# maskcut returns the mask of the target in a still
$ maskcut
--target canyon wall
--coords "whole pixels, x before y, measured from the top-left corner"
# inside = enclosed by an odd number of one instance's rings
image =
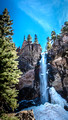
[[[53,45],[51,50],[49,50],[48,55],[48,60],[50,64],[48,64],[48,75],[50,86],[56,87],[55,88],[58,92],[59,93],[63,96],[61,97],[63,97],[68,100],[68,36],[64,35],[62,37],[61,35],[60,42],[58,40],[56,41],[58,42]]]
[[[39,92],[37,88],[38,84],[37,86],[37,82],[39,78],[40,77],[35,77],[38,76],[39,72],[38,69],[37,65],[38,67],[38,62],[40,58],[40,55],[42,51],[41,45],[39,44],[32,43],[31,41],[27,42],[29,41],[24,40],[23,44],[20,50],[20,46],[17,50],[18,54],[19,67],[18,65],[19,68],[22,72],[21,78],[19,79],[19,83],[16,87],[19,91],[20,95],[19,93],[19,100],[24,99],[29,99],[27,100],[32,99],[33,99],[39,96]],[[37,81],[36,80],[37,78]]]

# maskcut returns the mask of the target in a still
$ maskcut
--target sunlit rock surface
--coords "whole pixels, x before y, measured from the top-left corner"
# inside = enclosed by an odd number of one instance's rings
[[[17,113],[12,114],[14,113],[9,114],[9,116],[13,116],[11,115],[16,116],[20,119],[18,120],[35,120],[33,112],[33,110],[29,110],[27,111],[22,111],[18,113]],[[13,120],[15,120],[14,118]],[[1,119],[0,118],[0,120],[1,120]]]

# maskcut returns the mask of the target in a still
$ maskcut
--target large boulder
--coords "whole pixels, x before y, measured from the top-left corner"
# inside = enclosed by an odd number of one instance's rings
[[[40,86],[35,84],[37,84],[35,78],[35,74],[38,72],[35,73],[34,69],[30,70],[22,75],[20,79],[19,78],[19,82],[16,86],[16,87],[19,91],[18,99],[19,101],[22,100],[29,100],[34,99],[38,97],[39,97],[40,93],[39,94],[39,90],[38,86]]]
[[[16,116],[19,120],[35,120],[33,110],[23,110],[25,111],[20,111],[17,113],[12,113],[6,114],[5,113],[4,118],[7,119],[6,115],[7,117],[8,115],[8,120],[11,120],[9,119],[13,120],[12,119],[15,120],[16,120]],[[0,120],[2,120],[1,118]]]
[[[18,97],[19,101],[22,100],[30,100],[38,97],[39,96],[37,92],[34,88],[28,87],[26,87],[22,88],[19,92],[19,99]]]
[[[19,82],[17,86],[17,89],[20,90],[25,87],[32,87],[33,89],[34,83],[34,78],[35,80],[34,75],[34,69],[30,70],[22,75],[19,80]]]
[[[21,120],[35,120],[33,112],[33,110],[28,110],[30,111],[22,111],[16,114],[17,117]]]

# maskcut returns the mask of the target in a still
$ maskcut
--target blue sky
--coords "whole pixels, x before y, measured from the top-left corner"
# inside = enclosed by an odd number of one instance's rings
[[[52,30],[55,30],[57,34],[60,33],[61,26],[63,25],[66,20],[68,20],[68,0],[0,0],[0,13],[1,15],[5,7],[6,8],[7,8],[10,13],[9,13],[11,17],[12,20],[13,18],[13,27],[14,31],[13,40],[18,48],[18,46],[22,46],[24,36],[24,34],[27,40],[27,35],[30,34],[31,34],[32,38],[32,41],[34,41],[34,34],[37,34],[39,43],[41,44],[43,51],[45,50],[46,42],[47,42],[46,39],[49,35],[50,36]]]

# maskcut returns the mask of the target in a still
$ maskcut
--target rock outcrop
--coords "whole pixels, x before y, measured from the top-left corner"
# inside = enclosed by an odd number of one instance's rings
[[[28,110],[30,111],[22,111],[19,113],[15,115],[21,120],[35,120],[33,112],[33,110]]]
[[[21,111],[17,113],[13,113],[5,114],[4,117],[6,120],[9,119],[8,120],[12,119],[11,120],[13,119],[14,120],[18,119],[21,120],[35,120],[33,112],[33,110],[23,110],[25,111]],[[2,119],[0,119],[0,120],[4,120]],[[7,117],[8,114],[8,118]]]
[[[23,74],[19,80],[19,82],[17,86],[18,87],[16,88],[20,90],[25,87],[29,87],[33,88],[34,84],[35,77],[33,76],[35,76],[34,69],[33,69],[31,70],[30,70]]]
[[[20,46],[17,50],[19,58],[18,59],[19,63],[19,67],[18,65],[19,69],[24,73],[20,76],[22,77],[19,79],[19,83],[20,84],[16,85],[16,87],[19,91],[19,95],[18,99],[19,98],[18,100],[26,100],[24,99],[29,100],[34,99],[38,97],[39,97],[39,88],[36,86],[38,86],[36,80],[39,81],[38,79],[39,79],[39,74],[38,67],[36,67],[40,58],[40,56],[42,49],[40,45],[41,44],[32,43],[30,40],[29,42],[25,40],[24,41],[21,49],[20,50]],[[37,75],[38,77],[36,77]]]
[[[68,36],[64,35],[65,36],[61,36],[61,39],[59,43],[58,41],[56,45],[55,43],[52,48],[48,53],[48,57],[52,59],[48,60],[50,61],[50,66],[48,67],[49,71],[48,69],[49,73],[49,77],[50,85],[52,85],[54,88],[55,86],[55,88],[62,96],[68,100]]]
[[[32,41],[29,42],[25,40],[23,43],[22,47],[20,50],[19,48],[17,49],[19,57],[18,59],[19,61],[19,67],[23,73],[24,72],[25,72],[29,70],[34,68],[37,63],[37,62],[40,57],[40,56],[42,49],[40,45],[41,44],[37,44],[30,42]]]

